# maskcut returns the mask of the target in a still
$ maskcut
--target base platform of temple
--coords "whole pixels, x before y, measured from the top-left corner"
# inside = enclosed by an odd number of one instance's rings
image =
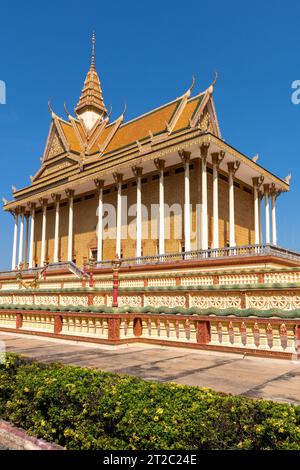
[[[59,263],[47,265],[43,268],[20,270],[0,273],[0,331],[106,345],[116,345],[140,343],[219,351],[235,352],[296,360],[300,351],[300,254],[269,245],[252,245],[219,250],[210,250],[177,254],[160,257],[113,260],[100,264],[90,262],[82,269],[72,263]]]

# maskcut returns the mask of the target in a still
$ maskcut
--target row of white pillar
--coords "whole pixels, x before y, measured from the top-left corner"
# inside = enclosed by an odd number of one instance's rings
[[[273,188],[270,192],[270,187],[267,183],[264,186],[265,212],[265,244],[271,244],[270,224],[272,228],[272,245],[277,245],[277,234],[276,211],[276,199],[278,194]],[[261,200],[263,195],[259,193],[259,187],[258,178],[253,178],[254,196],[254,208],[255,230],[255,244],[258,244],[262,242],[262,237],[261,228],[262,224],[261,219]],[[270,196],[271,198],[271,224],[270,221]]]
[[[208,250],[208,228],[207,179],[207,158],[209,145],[202,145],[201,150],[201,228],[199,249]],[[190,152],[178,152],[184,164],[184,243],[186,252],[191,251],[191,225],[190,202],[190,177],[189,172]],[[213,175],[213,237],[212,248],[219,249],[219,195],[218,190],[219,184],[218,177],[220,164],[225,156],[223,152],[212,153]],[[240,165],[238,161],[228,163],[229,203],[229,247],[236,247],[235,218],[234,176]],[[165,161],[158,159],[154,161],[159,174],[159,254],[165,254],[165,228],[164,199],[164,179]],[[140,257],[142,252],[141,187],[142,168],[134,168],[133,172],[137,178],[137,194],[136,253],[136,257]],[[123,179],[121,174],[116,174],[115,179],[117,186],[117,217],[116,240],[116,254],[121,258],[121,224],[122,202],[122,183]],[[254,191],[255,219],[255,244],[260,244],[262,240],[261,233],[260,204],[259,181],[256,185],[256,178],[253,179]],[[99,193],[98,222],[98,261],[102,261],[103,228],[102,223],[103,191],[103,181],[101,181],[102,188]],[[265,199],[265,211],[266,243],[270,244],[269,193],[269,185],[264,185]],[[271,194],[272,204],[272,244],[277,246],[276,211],[275,202],[277,197],[274,190]]]
[[[34,257],[34,241],[35,223],[36,207],[34,203],[30,205],[30,213],[24,214],[24,211],[14,213],[14,235],[12,261],[12,270],[21,265],[28,266],[29,268],[33,268],[35,264]],[[40,202],[42,209],[42,235],[41,242],[40,265],[42,268],[46,260],[46,242],[47,220],[47,209],[48,201],[45,199],[41,199]],[[54,243],[53,262],[56,263],[59,261],[59,236],[60,214],[60,195],[52,195],[55,203],[55,230]],[[68,257],[67,261],[72,261],[73,257],[73,206],[74,190],[67,190],[66,193],[69,200],[69,217],[68,240]],[[20,217],[19,244],[18,263],[17,260],[17,245],[19,218]],[[26,221],[25,243],[24,258],[23,255],[24,231],[24,216]],[[31,220],[30,226],[29,247],[29,257],[28,254],[29,216]]]
[[[30,214],[22,211],[13,215],[15,220],[12,262],[12,269],[21,264],[27,264],[28,250],[29,214],[31,218],[28,265],[31,269],[34,265],[35,203],[30,205]],[[207,160],[209,145],[202,145],[200,157],[201,177],[201,224],[199,249],[208,250],[207,167]],[[190,201],[190,152],[180,151],[179,155],[184,165],[184,243],[186,252],[191,251],[191,224]],[[219,166],[224,157],[224,152],[211,153],[213,170],[213,233],[212,248],[219,249]],[[164,176],[165,160],[158,159],[154,161],[159,174],[159,254],[165,254]],[[239,162],[228,162],[229,206],[229,247],[236,247],[235,230],[235,213],[234,176],[239,167]],[[269,198],[271,194],[272,220],[272,244],[277,245],[276,216],[275,200],[277,195],[275,191],[270,191],[269,185],[264,185],[265,205],[265,242],[270,245],[270,217]],[[142,194],[141,189],[142,167],[134,167],[133,172],[137,180],[137,193],[136,198],[137,204],[136,227],[136,257],[142,257]],[[254,198],[254,210],[255,244],[260,244],[262,240],[261,231],[261,194],[259,190],[261,182],[258,178],[253,178]],[[102,261],[103,253],[103,196],[104,180],[94,180],[98,191],[98,224],[97,228],[98,244],[98,261]],[[114,178],[117,185],[117,214],[116,237],[116,254],[121,257],[122,192],[123,174],[114,174]],[[68,250],[67,261],[73,261],[73,212],[74,190],[67,190],[66,194],[69,200],[68,229]],[[53,262],[57,263],[59,258],[60,195],[53,195],[55,206],[55,221]],[[44,266],[46,254],[47,200],[43,198],[40,202],[42,209],[42,230],[40,266]],[[20,214],[19,246],[18,263],[17,255],[18,220]],[[25,241],[25,248],[23,257],[24,227],[24,219],[26,220]]]

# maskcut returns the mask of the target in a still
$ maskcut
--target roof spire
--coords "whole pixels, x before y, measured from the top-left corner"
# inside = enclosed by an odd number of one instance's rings
[[[101,86],[99,78],[95,66],[95,44],[96,40],[95,36],[95,32],[93,30],[92,37],[92,45],[91,64],[85,80],[83,89],[79,101],[75,110],[77,114],[81,116],[86,123],[88,127],[93,127],[91,123],[98,119],[107,115],[106,107],[103,99]],[[93,114],[91,119],[91,113]]]
[[[92,48],[91,65],[91,69],[95,69],[95,44],[96,40],[95,35],[95,31],[93,31],[92,36]]]

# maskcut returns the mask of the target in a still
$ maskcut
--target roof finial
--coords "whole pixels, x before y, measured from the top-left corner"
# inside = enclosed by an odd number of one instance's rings
[[[76,115],[83,115],[87,111],[94,111],[99,117],[100,120],[107,116],[107,111],[104,103],[103,98],[100,80],[95,67],[95,33],[93,30],[92,38],[91,64],[85,79],[84,84],[80,98],[75,110]],[[88,126],[92,123],[87,121],[86,121]]]
[[[91,68],[94,68],[95,66],[95,41],[96,43],[95,35],[95,31],[93,31],[92,36],[92,53],[91,64]]]
[[[192,82],[189,88],[185,94],[185,95],[188,99],[190,97],[195,84],[195,77],[193,74],[192,78]]]
[[[212,83],[208,89],[207,88],[208,93],[212,94],[214,90],[214,88],[217,82],[218,78],[218,74],[217,70],[215,70],[215,74],[214,79]]]

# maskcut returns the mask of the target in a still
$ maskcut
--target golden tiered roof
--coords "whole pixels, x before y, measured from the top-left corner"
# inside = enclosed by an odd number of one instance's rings
[[[203,102],[207,103],[209,96],[208,92],[204,92],[193,98],[186,99],[186,94],[179,98],[132,120],[123,124],[124,114],[112,123],[109,122],[107,117],[103,120],[100,119],[95,127],[88,133],[81,119],[76,118],[69,115],[67,121],[55,115],[52,118],[59,135],[63,135],[63,140],[65,140],[70,151],[79,154],[84,153],[85,157],[107,154],[114,151],[123,149],[131,145],[137,145],[137,142],[142,144],[145,140],[159,135],[165,133],[169,135],[190,128],[191,120],[195,114],[202,110],[201,103]],[[169,129],[173,124],[173,129]]]
[[[107,115],[107,111],[104,103],[101,86],[100,82],[99,77],[95,68],[95,54],[94,50],[95,42],[95,35],[93,32],[92,43],[92,56],[90,68],[87,74],[79,101],[75,110],[78,115],[82,113],[87,110],[94,111],[98,113],[103,116]]]
[[[81,179],[92,172],[107,171],[111,172],[115,168],[131,160],[134,153],[140,158],[142,151],[142,147],[155,149],[156,145],[169,141],[173,138],[195,131],[199,132],[199,121],[204,112],[211,97],[210,93],[206,91],[190,99],[190,89],[185,94],[175,100],[130,121],[124,122],[124,113],[117,119],[110,124],[108,116],[98,121],[92,130],[88,131],[80,118],[68,115],[68,120],[63,119],[52,112],[52,121],[40,169],[31,180],[31,185],[14,193],[17,199],[26,197],[51,187],[69,178],[77,178]],[[218,131],[217,120],[204,130],[210,130],[217,135]]]

